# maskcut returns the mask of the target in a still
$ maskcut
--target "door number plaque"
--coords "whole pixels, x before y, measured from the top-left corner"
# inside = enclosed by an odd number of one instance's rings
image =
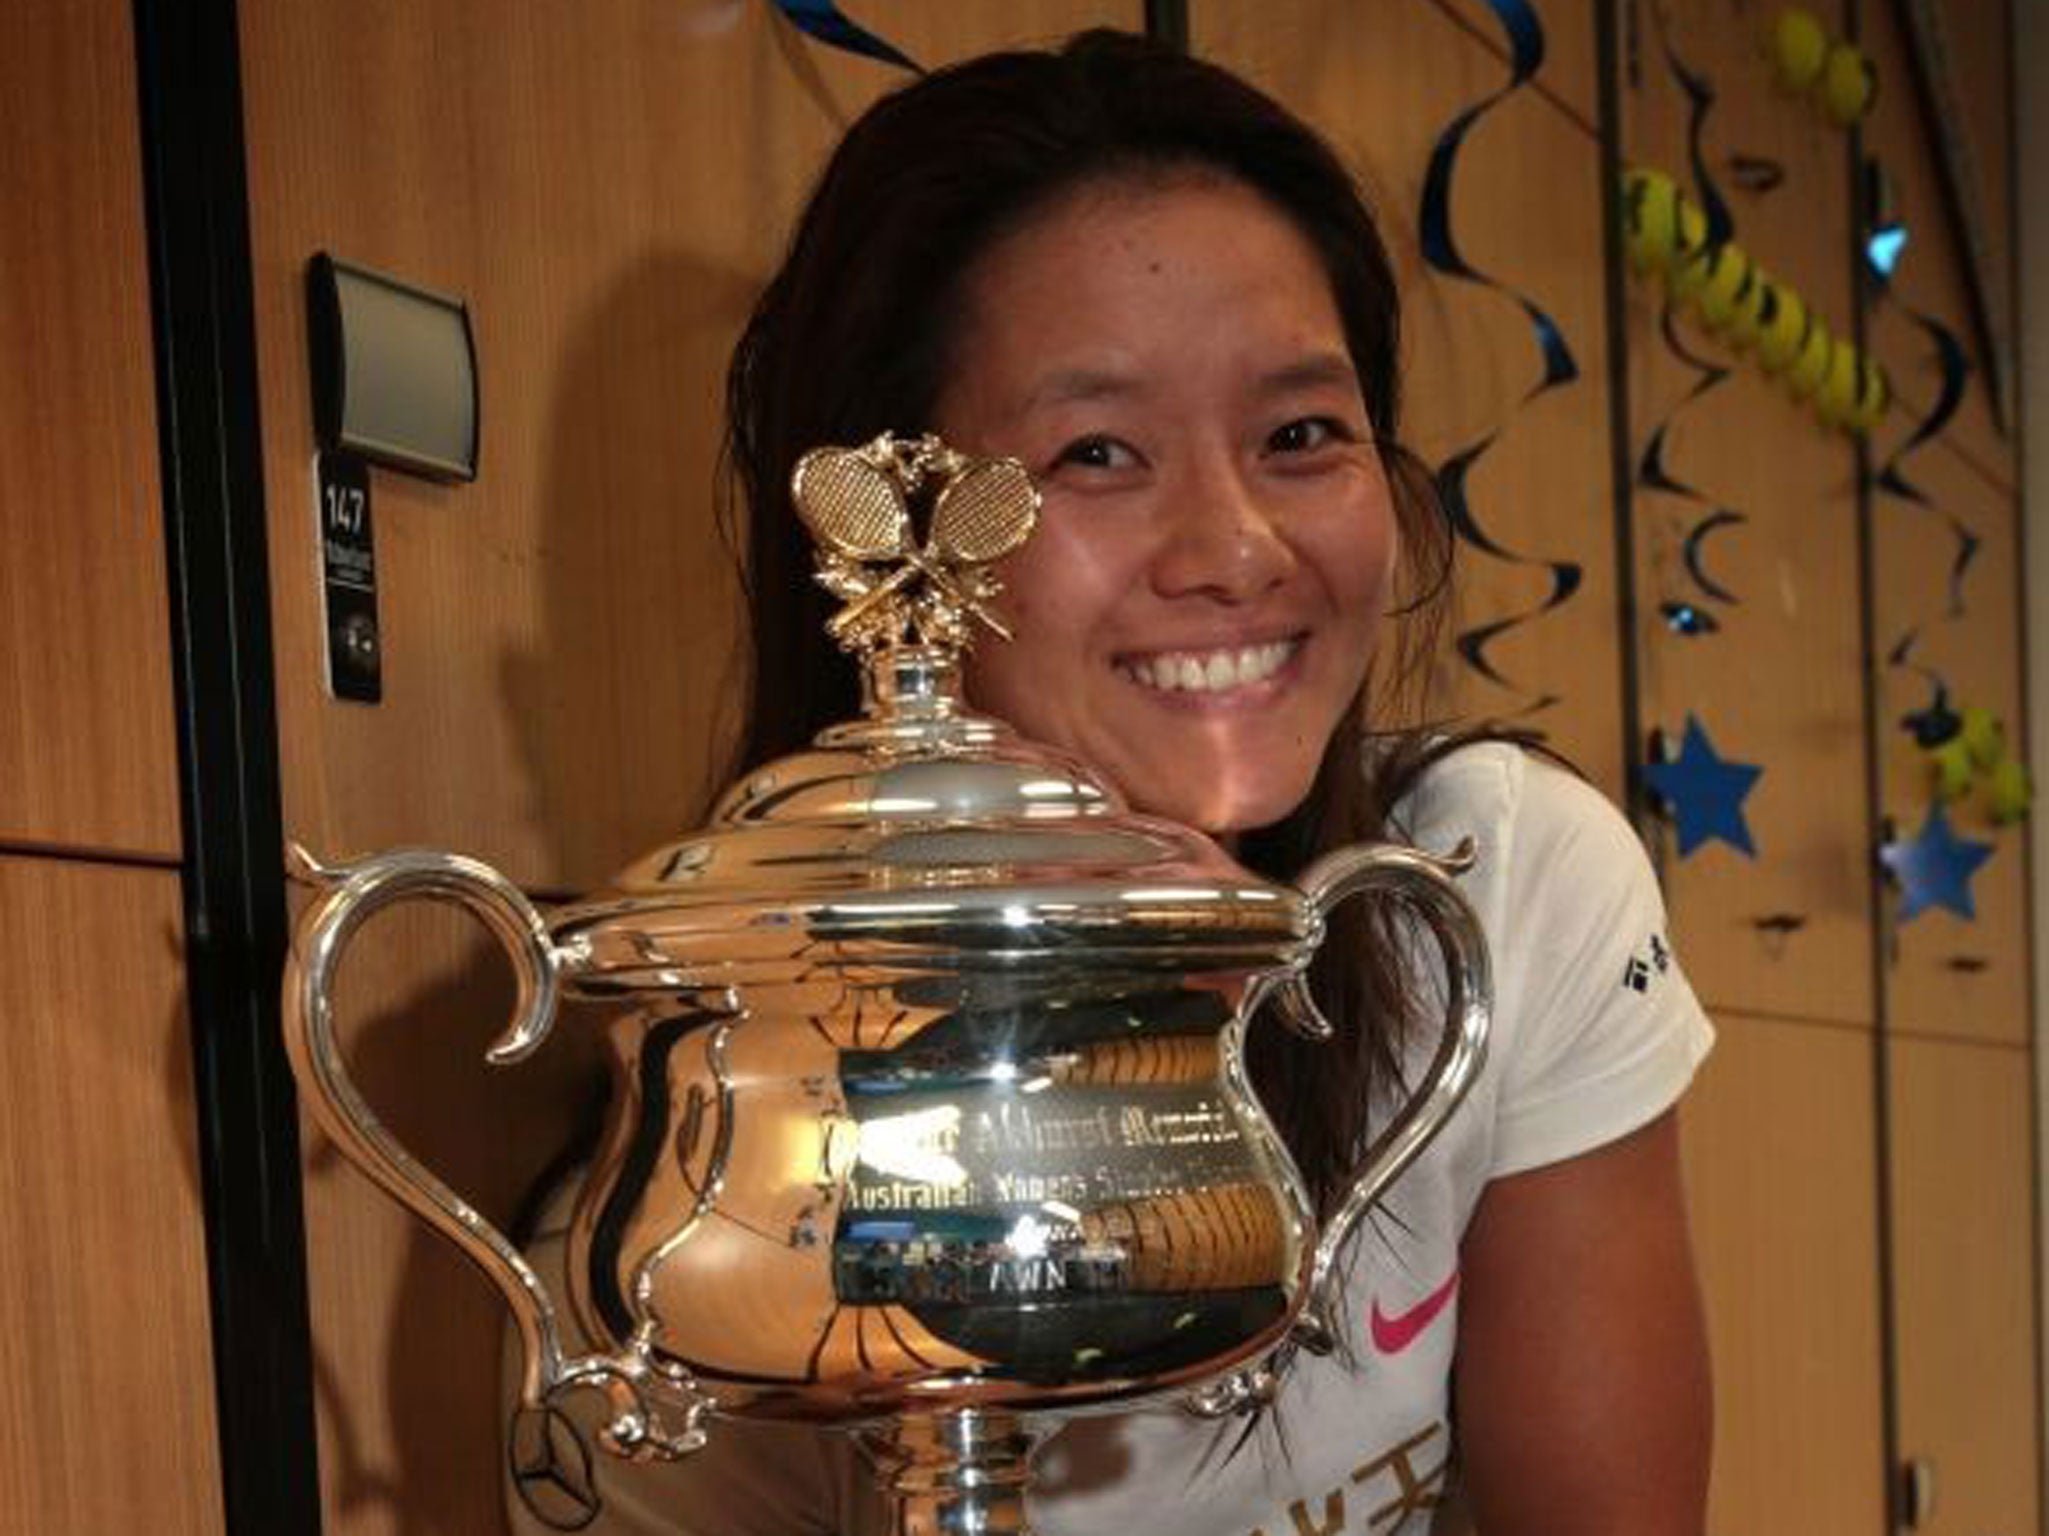
[[[381,646],[378,624],[375,557],[368,468],[365,461],[343,452],[320,453],[316,473],[328,687],[336,699],[367,703],[381,701]]]

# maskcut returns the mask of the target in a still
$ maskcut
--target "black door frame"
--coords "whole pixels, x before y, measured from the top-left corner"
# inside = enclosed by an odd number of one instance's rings
[[[135,41],[180,760],[184,911],[225,1529],[229,1536],[318,1536],[321,1522],[297,1111],[281,1030],[279,991],[286,941],[283,833],[237,22],[234,0],[134,0]]]

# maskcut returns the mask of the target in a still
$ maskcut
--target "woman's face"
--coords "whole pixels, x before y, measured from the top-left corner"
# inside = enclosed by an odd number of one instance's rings
[[[1233,180],[1194,179],[1085,187],[991,248],[968,275],[953,374],[938,400],[936,429],[962,451],[1021,458],[1045,494],[1040,530],[1002,569],[1014,642],[984,636],[970,659],[966,690],[976,707],[1008,720],[1027,736],[1071,750],[1111,777],[1136,807],[1219,833],[1276,822],[1307,796],[1329,737],[1360,686],[1391,583],[1398,539],[1391,495],[1327,277],[1305,237],[1257,194]]]

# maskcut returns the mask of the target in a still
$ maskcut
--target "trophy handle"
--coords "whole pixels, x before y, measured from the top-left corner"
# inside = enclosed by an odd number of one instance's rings
[[[479,918],[506,948],[518,981],[515,1020],[486,1053],[494,1066],[520,1062],[542,1044],[554,1020],[565,957],[553,944],[538,910],[510,880],[480,861],[433,850],[397,850],[329,869],[294,844],[286,850],[289,873],[317,890],[296,925],[283,990],[285,1037],[293,1069],[315,1117],[346,1157],[476,1264],[505,1297],[519,1328],[524,1350],[523,1403],[543,1407],[568,1388],[587,1386],[603,1390],[615,1411],[600,1437],[608,1448],[628,1456],[668,1458],[699,1448],[705,1437],[699,1422],[712,1403],[676,1372],[655,1367],[634,1344],[617,1356],[564,1357],[556,1307],[542,1280],[515,1247],[480,1213],[413,1157],[385,1128],[347,1074],[333,1026],[332,981],[342,953],[362,923],[377,909],[418,896],[460,905]],[[673,1426],[661,1409],[676,1407],[682,1422]]]
[[[1476,1078],[1484,1058],[1491,1017],[1493,992],[1489,952],[1476,915],[1456,886],[1454,877],[1473,866],[1474,844],[1468,837],[1449,856],[1437,857],[1404,846],[1385,844],[1339,849],[1313,862],[1296,883],[1322,915],[1356,893],[1386,892],[1413,901],[1438,944],[1446,969],[1446,1003],[1436,1051],[1418,1091],[1374,1142],[1341,1207],[1322,1228],[1312,1260],[1307,1302],[1291,1333],[1292,1342],[1316,1352],[1327,1352],[1334,1340],[1331,1318],[1337,1299],[1337,1258],[1366,1213],[1441,1129]],[[1287,1024],[1312,1038],[1326,1041],[1336,1033],[1312,1000],[1305,975],[1299,972],[1281,982],[1275,997]]]

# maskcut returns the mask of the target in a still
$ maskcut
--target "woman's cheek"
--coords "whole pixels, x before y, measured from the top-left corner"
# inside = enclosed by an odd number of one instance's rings
[[[999,570],[998,575],[1003,584],[1002,611],[1012,617],[1012,627],[1022,636],[1026,630],[1051,621],[1072,598],[1071,590],[1081,575],[1072,540],[1060,526],[1050,525],[1043,517],[1031,540]]]
[[[1014,560],[1000,577],[1002,588],[995,605],[998,616],[1004,619],[1012,637],[1008,642],[1000,635],[993,634],[978,642],[993,645],[1016,645],[1038,625],[1042,610],[1039,585],[1032,567]]]

